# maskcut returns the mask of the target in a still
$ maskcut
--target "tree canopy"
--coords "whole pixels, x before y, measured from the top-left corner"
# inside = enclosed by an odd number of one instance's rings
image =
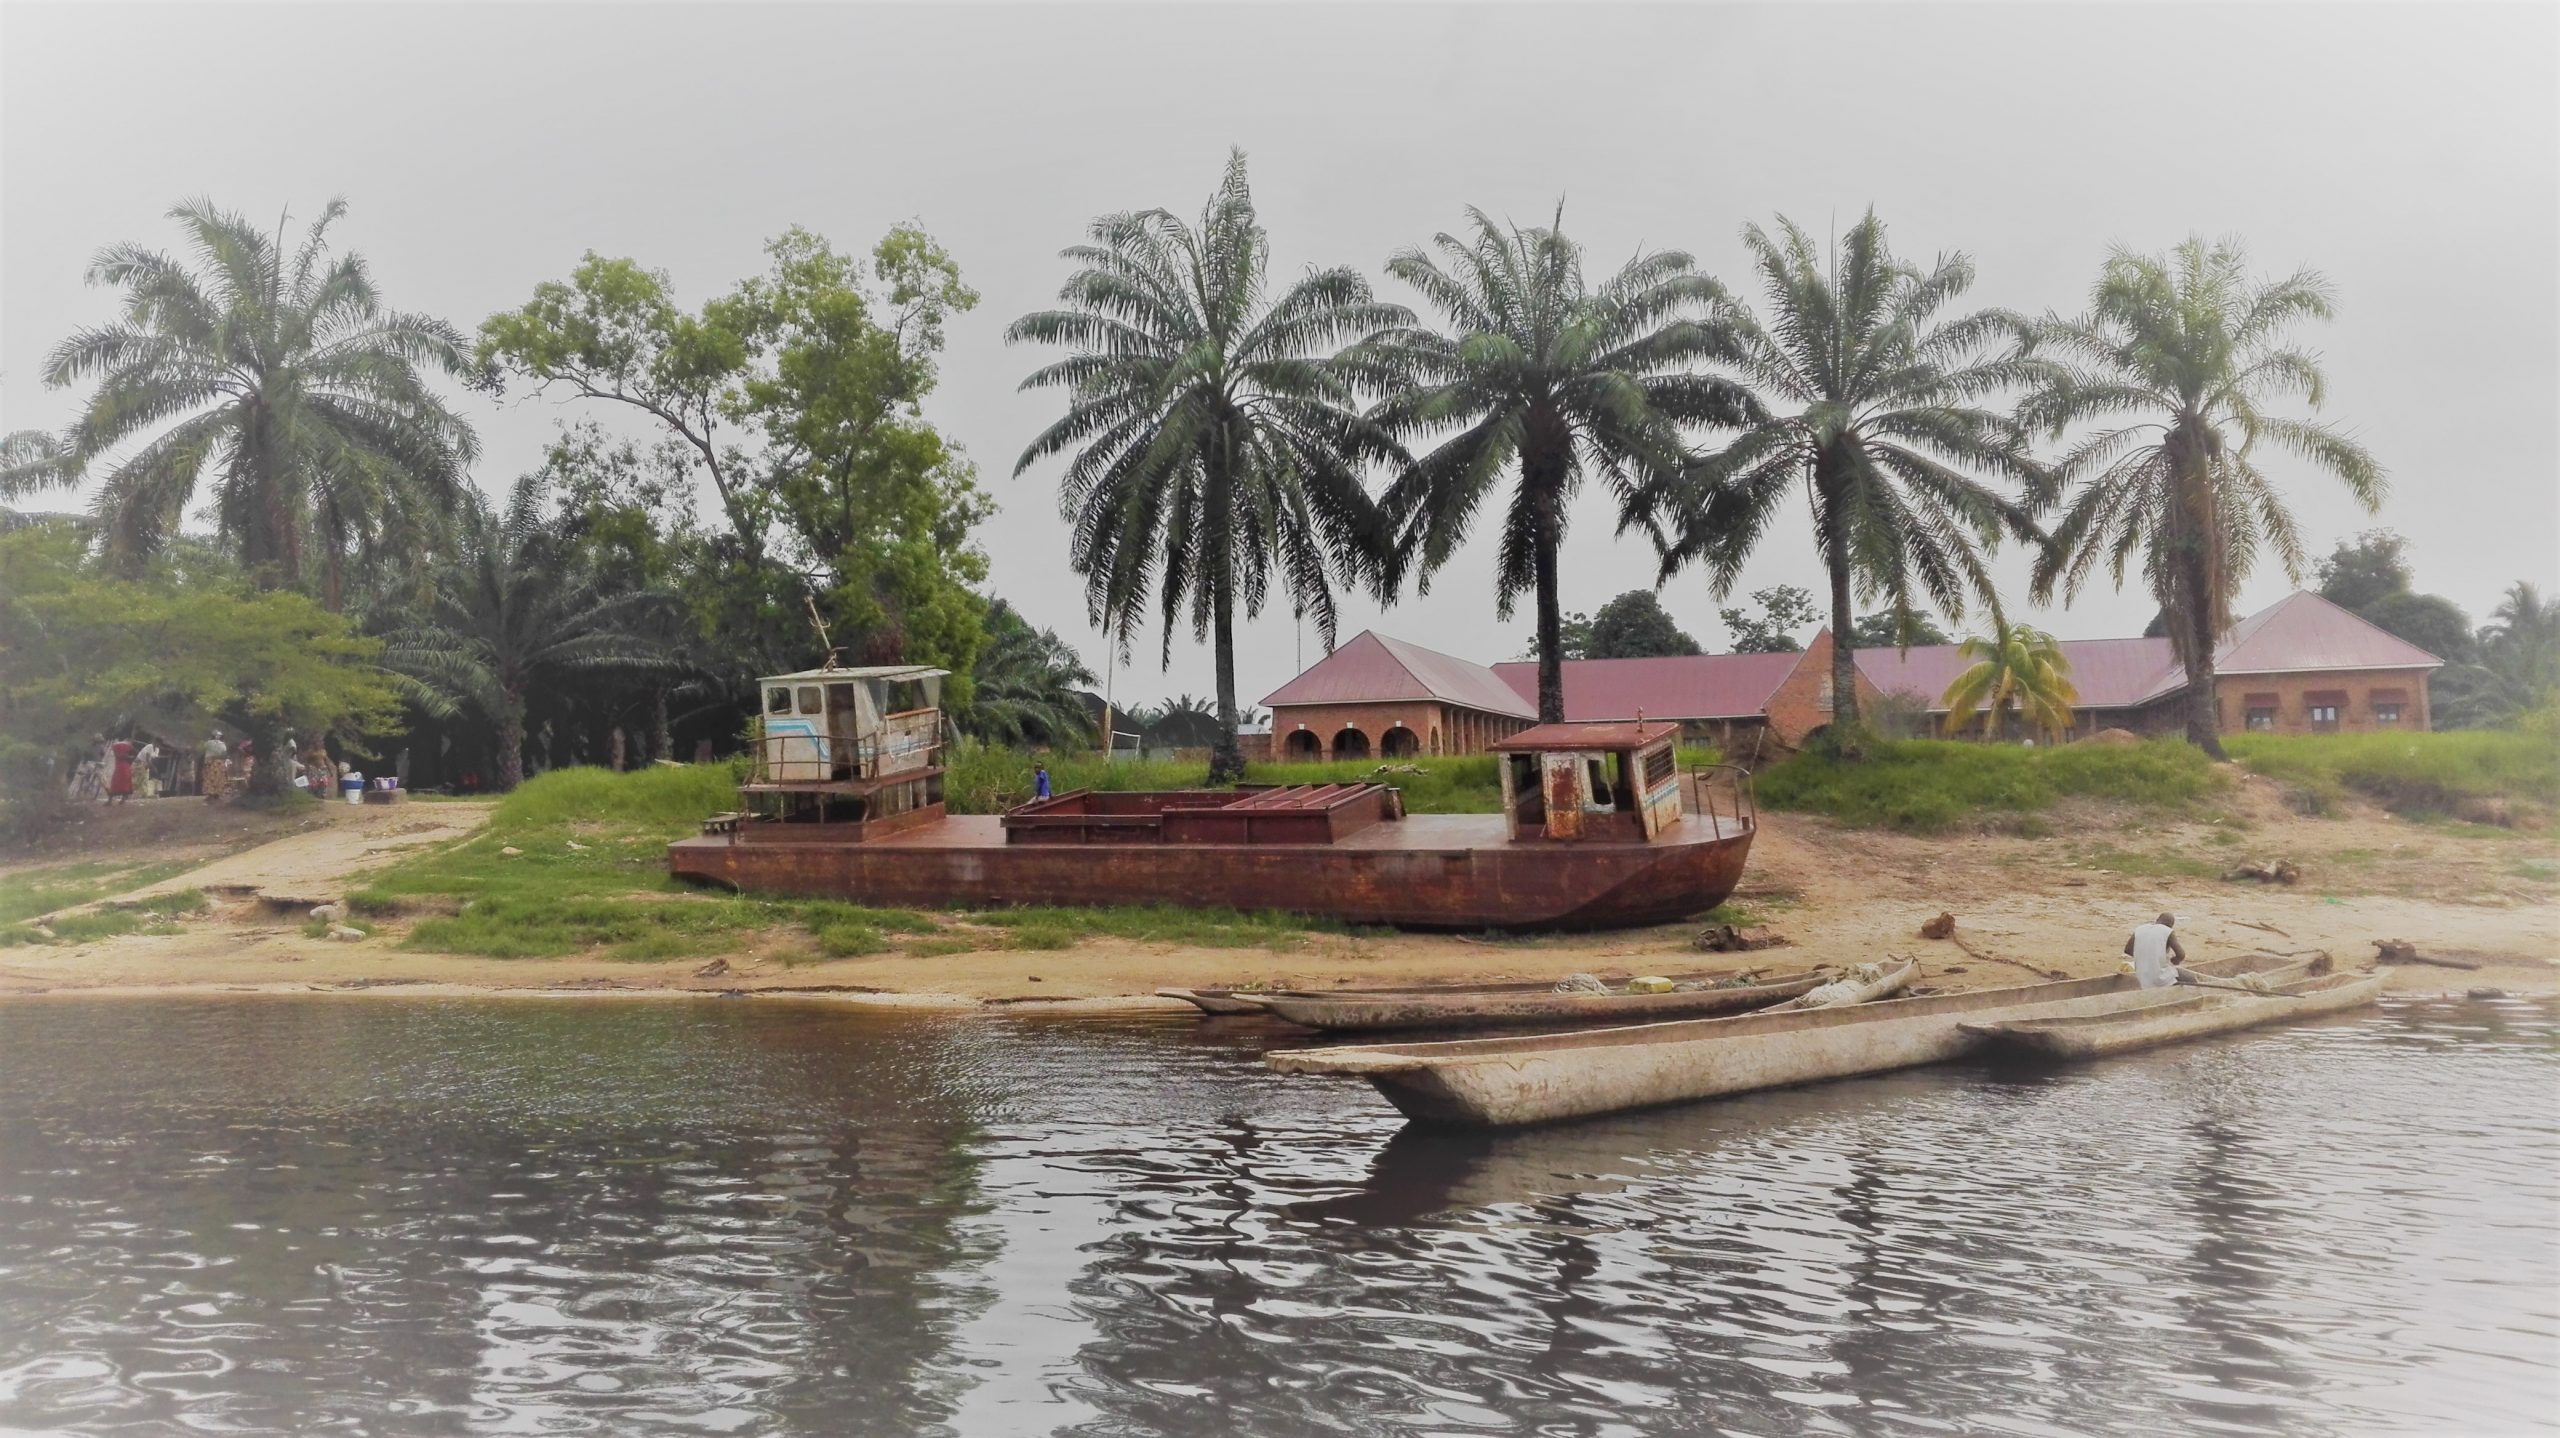
[[[1420,450],[1390,486],[1384,504],[1399,528],[1399,554],[1422,588],[1462,543],[1489,499],[1509,480],[1496,573],[1496,613],[1506,620],[1522,593],[1533,595],[1537,620],[1538,712],[1545,723],[1563,719],[1563,644],[1558,565],[1570,501],[1588,475],[1597,475],[1620,499],[1622,525],[1642,522],[1642,495],[1686,464],[1685,428],[1743,421],[1756,413],[1749,396],[1730,381],[1701,373],[1697,365],[1723,351],[1713,318],[1723,292],[1680,251],[1641,253],[1596,287],[1586,282],[1581,248],[1555,222],[1543,227],[1506,226],[1471,208],[1467,235],[1438,234],[1430,251],[1403,250],[1387,266],[1440,315],[1440,328],[1412,324],[1389,330],[1354,353],[1364,380],[1385,395],[1372,415]]]
[[[1810,592],[1800,587],[1783,585],[1755,590],[1749,597],[1759,612],[1739,606],[1720,609],[1719,616],[1734,638],[1733,653],[1800,652],[1804,647],[1794,632],[1818,620],[1821,612]]]
[[[1906,648],[1947,644],[1953,641],[1926,611],[1906,611],[1901,613],[1885,610],[1859,616],[1851,628],[1853,642],[1860,649]]]
[[[768,269],[690,313],[678,305],[668,275],[590,252],[566,281],[544,282],[524,306],[493,315],[481,326],[479,358],[545,392],[556,390],[646,416],[713,490],[725,528],[716,547],[733,591],[723,603],[727,623],[758,656],[768,643],[805,654],[802,595],[813,593],[846,647],[866,661],[934,663],[953,670],[960,701],[981,640],[985,561],[970,536],[992,509],[968,460],[921,416],[920,403],[933,387],[947,318],[976,304],[951,258],[922,230],[901,225],[875,245],[867,267],[798,227],[767,244]]]
[[[1008,339],[1066,346],[1073,353],[1025,378],[1023,388],[1065,388],[1067,412],[1025,447],[1015,473],[1053,455],[1072,453],[1060,486],[1060,512],[1071,527],[1069,562],[1085,578],[1090,617],[1124,648],[1152,605],[1162,618],[1167,658],[1179,619],[1213,646],[1220,733],[1211,762],[1211,782],[1240,779],[1233,629],[1236,616],[1258,614],[1276,578],[1300,613],[1313,617],[1328,649],[1335,638],[1334,585],[1384,581],[1388,540],[1363,479],[1363,466],[1402,458],[1392,438],[1358,412],[1350,375],[1333,361],[1334,348],[1411,319],[1402,308],[1376,303],[1365,280],[1348,267],[1312,271],[1275,297],[1265,293],[1269,240],[1253,206],[1242,152],[1237,150],[1194,227],[1161,209],[1106,215],[1091,224],[1088,243],[1062,252],[1077,267],[1060,292],[1061,308],[1024,315],[1008,329]]]
[[[1757,394],[1756,416],[1734,439],[1648,499],[1671,516],[1672,534],[1662,545],[1664,575],[1692,562],[1703,564],[1720,595],[1730,590],[1783,504],[1800,491],[1810,503],[1816,547],[1829,574],[1836,721],[1853,737],[1859,720],[1852,597],[1886,600],[1900,614],[1924,601],[1960,620],[1969,600],[1992,594],[1984,557],[2005,537],[2041,540],[2026,506],[1974,476],[2025,484],[2041,476],[2017,421],[1984,402],[2017,380],[2019,363],[1993,344],[2003,332],[1996,312],[1943,314],[1974,282],[1973,264],[1959,252],[1922,269],[1894,255],[1882,221],[1870,210],[1826,258],[1803,228],[1780,216],[1775,236],[1749,224],[1742,235],[1763,281],[1766,319],[1735,309],[1735,364]]]
[[[92,735],[152,734],[174,743],[197,740],[217,725],[251,734],[269,754],[286,732],[305,737],[333,730],[349,738],[390,731],[398,723],[397,686],[374,662],[381,646],[300,593],[257,590],[223,560],[179,563],[169,555],[131,579],[103,570],[89,552],[86,536],[66,524],[33,524],[0,534],[0,821],[19,823],[59,799],[66,763]],[[281,777],[283,765],[259,767]]]
[[[49,354],[42,374],[49,388],[96,383],[82,415],[57,439],[30,431],[10,436],[0,476],[0,500],[98,478],[93,502],[109,560],[129,576],[175,539],[190,502],[209,484],[217,540],[262,583],[291,587],[314,581],[328,608],[341,607],[349,567],[425,551],[466,490],[465,471],[478,452],[474,433],[427,384],[427,372],[471,373],[464,337],[443,321],[386,307],[361,256],[332,253],[327,233],[346,206],[332,200],[297,246],[205,201],[189,201],[168,212],[187,235],[195,266],[137,244],[109,245],[91,262],[87,282],[123,290],[123,320],[74,332]]]
[[[2019,322],[2021,338],[2036,358],[2021,420],[2055,438],[2089,425],[2055,463],[2037,498],[2062,510],[2032,575],[2034,598],[2073,597],[2102,563],[2119,588],[2136,557],[2188,676],[2188,738],[2220,759],[2214,673],[2215,648],[2232,623],[2233,598],[2264,549],[2298,582],[2304,561],[2297,522],[2259,457],[2268,449],[2288,452],[2335,477],[2368,511],[2378,507],[2386,486],[2380,464],[2342,430],[2273,412],[2274,403],[2292,397],[2317,410],[2327,393],[2317,356],[2285,342],[2294,324],[2334,315],[2331,286],[2308,268],[2272,282],[2253,278],[2239,244],[2189,240],[2164,257],[2117,249],[2103,266],[2084,316]]]
[[[1589,621],[1589,634],[1580,657],[1596,659],[1696,655],[1704,652],[1696,640],[1681,629],[1663,607],[1656,591],[1631,589],[1605,604]]]

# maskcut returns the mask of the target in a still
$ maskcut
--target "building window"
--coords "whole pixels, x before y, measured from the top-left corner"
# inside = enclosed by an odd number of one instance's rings
[[[2309,706],[2308,714],[2311,725],[2316,730],[2326,729],[2335,730],[2339,720],[2339,708],[2333,704],[2318,704]]]
[[[2261,707],[2253,705],[2247,709],[2245,719],[2245,728],[2252,731],[2271,731],[2275,728],[2276,712],[2272,706]]]
[[[2377,725],[2398,725],[2401,721],[2402,706],[2398,701],[2376,702],[2373,706],[2373,718]]]

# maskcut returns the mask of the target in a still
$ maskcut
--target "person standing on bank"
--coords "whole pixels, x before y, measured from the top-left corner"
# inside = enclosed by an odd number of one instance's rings
[[[1044,764],[1035,766],[1034,780],[1035,786],[1035,799],[1044,800],[1051,797],[1051,778]]]
[[[2182,968],[2187,956],[2174,933],[2175,916],[2164,912],[2152,923],[2136,926],[2122,951],[2131,958],[2139,988],[2154,989],[2191,981]]]
[[[106,788],[106,803],[129,803],[135,784],[134,759],[138,749],[130,740],[118,739],[110,746],[111,769]]]

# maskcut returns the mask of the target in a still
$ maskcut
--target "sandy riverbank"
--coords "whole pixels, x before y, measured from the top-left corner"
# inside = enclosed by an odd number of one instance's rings
[[[2047,838],[1985,834],[1922,838],[1853,830],[1790,815],[1768,815],[1738,901],[1788,946],[1746,955],[1697,954],[1685,925],[1608,934],[1489,940],[1445,935],[1309,936],[1295,948],[1201,949],[1093,938],[1062,950],[819,958],[802,933],[760,936],[708,974],[703,958],[634,963],[595,957],[499,960],[400,950],[395,928],[354,944],[306,937],[301,910],[406,851],[466,833],[485,818],[484,805],[430,804],[306,813],[277,838],[191,816],[162,849],[207,861],[153,887],[205,889],[216,906],[172,933],[0,950],[0,996],[155,995],[190,992],[683,996],[733,993],[798,994],[907,1008],[1119,1010],[1164,1008],[1159,986],[1311,986],[1554,978],[1570,972],[1715,972],[1854,963],[1899,953],[1921,959],[1925,983],[1944,988],[1996,986],[2109,971],[2130,925],[2171,910],[2196,956],[2323,949],[2349,967],[2370,961],[2375,938],[2410,939],[2425,953],[2478,968],[2393,967],[2394,990],[2433,993],[2492,986],[2513,993],[2560,993],[2560,845],[2546,835],[2415,824],[2369,810],[2320,819],[2292,815],[2262,781],[2245,780],[2234,813],[2243,824],[2129,823],[2119,813],[2054,814]],[[2290,889],[2226,882],[2216,875],[2241,859],[2282,855],[2303,867],[2303,883]],[[1958,917],[1955,941],[1919,939],[1920,922],[1943,910]],[[129,843],[83,849],[154,857],[138,818]]]

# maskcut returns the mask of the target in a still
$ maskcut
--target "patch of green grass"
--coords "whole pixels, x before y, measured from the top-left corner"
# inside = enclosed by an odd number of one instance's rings
[[[0,876],[0,925],[61,909],[102,900],[156,883],[193,866],[182,861],[147,864],[105,860],[31,868]]]
[[[1756,927],[1764,921],[1764,916],[1750,905],[1728,900],[1697,916],[1692,922],[1704,926],[1729,925],[1738,928]]]
[[[901,946],[904,953],[916,957],[937,957],[973,951],[984,946],[968,938],[947,935],[908,940]]]
[[[2208,841],[2219,846],[2236,846],[2243,842],[2243,836],[2234,829],[2218,827],[2209,832]]]
[[[1076,933],[1062,926],[1050,924],[1037,924],[1015,928],[1009,931],[1006,947],[1023,950],[1062,950],[1070,947],[1079,939]]]
[[[2106,799],[2160,808],[2189,807],[2218,792],[2224,781],[2204,754],[2179,740],[2156,740],[2137,745],[2071,745],[2039,747],[1953,741],[1870,739],[1860,760],[1848,760],[1814,747],[1760,774],[1754,781],[1759,801],[1771,808],[1825,814],[1852,824],[1921,833],[1945,832],[1985,813],[2033,813],[2067,797]]]
[[[852,957],[882,953],[890,946],[879,929],[866,924],[847,922],[834,922],[811,926],[821,951],[831,957]]]
[[[2513,866],[2513,871],[2517,877],[2544,882],[2560,880],[2560,862],[2548,860],[2528,859],[2517,861]]]
[[[2462,813],[2463,801],[2491,798],[2519,800],[2547,807],[2560,806],[2560,745],[2544,734],[2522,730],[2463,731],[2289,736],[2249,734],[2226,736],[2225,747],[2243,766],[2317,797],[2352,789],[2400,812]]]
[[[61,915],[43,925],[27,922],[0,925],[0,948],[34,944],[76,944],[133,933],[164,934],[177,932],[175,918],[205,909],[207,902],[199,890],[187,889],[128,903],[110,904],[81,912]]]

